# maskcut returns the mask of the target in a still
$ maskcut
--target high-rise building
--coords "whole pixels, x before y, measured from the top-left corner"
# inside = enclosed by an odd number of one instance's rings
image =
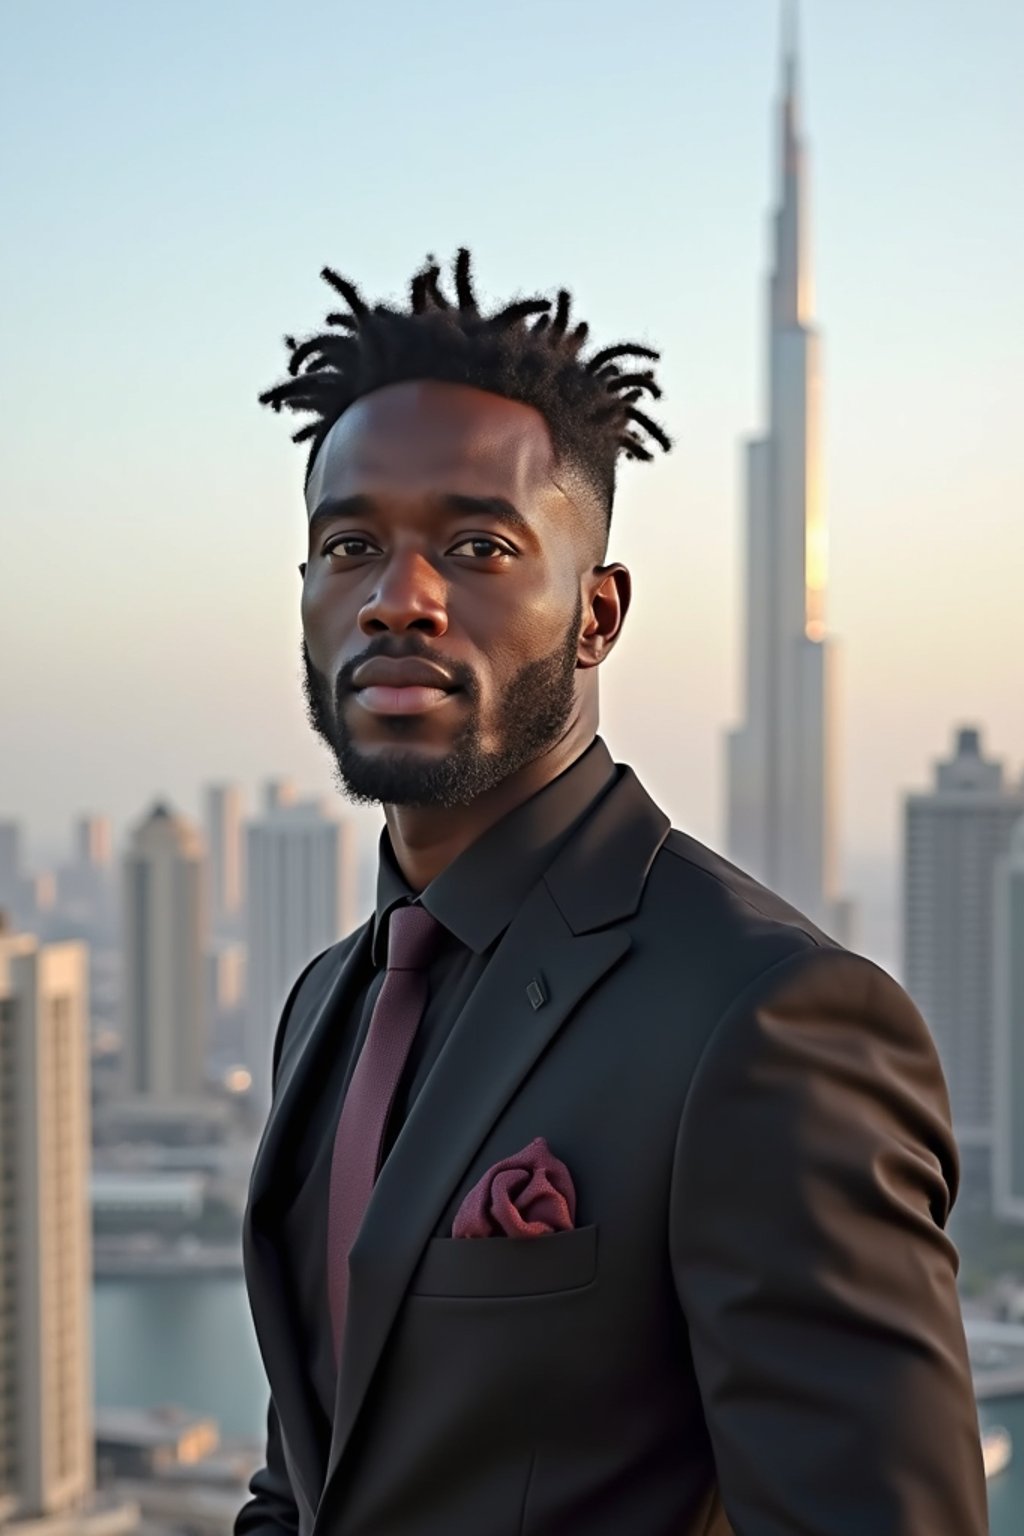
[[[79,940],[45,944],[0,922],[0,1529],[8,1536],[125,1536],[139,1528],[139,1506],[95,1488],[91,1307],[92,1265],[89,1197],[90,1105],[87,1027],[87,948]]]
[[[0,907],[9,913],[13,923],[13,912],[22,900],[23,863],[22,830],[20,823],[10,820],[2,820],[0,824]]]
[[[966,727],[957,730],[953,756],[936,764],[934,788],[905,797],[903,919],[903,982],[933,1030],[950,1091],[954,1127],[964,1163],[964,1188],[974,1198],[989,1197],[993,1122],[993,1011],[995,870],[998,862],[1009,850],[1011,834],[1024,812],[1024,787],[1007,784],[1002,763],[984,757],[979,729]]]
[[[84,813],[73,824],[71,860],[60,867],[57,873],[56,907],[66,936],[74,936],[88,941],[94,960],[97,947],[109,950],[116,942],[116,881],[111,852],[111,826],[108,816]]]
[[[56,890],[55,881],[51,872],[30,872],[25,869],[23,829],[21,823],[13,820],[1,820],[0,825],[0,910],[6,912],[10,925],[34,931],[47,922],[54,906]]]
[[[132,833],[123,864],[122,904],[123,954],[122,1034],[125,1090],[161,1099],[198,1097],[204,1089],[207,1034],[205,955],[207,947],[206,880],[203,842],[197,828],[163,803],[157,803]]]
[[[237,941],[215,940],[205,958],[207,982],[207,1005],[210,1030],[210,1046],[208,1061],[212,1058],[219,1074],[227,1065],[236,1066],[245,1059],[246,1048],[245,1039],[246,951],[245,944]]]
[[[247,962],[246,1066],[252,1077],[251,1103],[254,1115],[262,1117],[269,1105],[273,1037],[282,1006],[301,968],[318,952],[332,945],[355,926],[356,851],[353,824],[336,821],[319,801],[271,800],[268,794],[266,815],[247,826],[247,881],[246,904]]]
[[[1019,1222],[1024,1220],[1024,816],[1014,825],[1007,854],[996,863],[993,963],[994,1012],[993,1019],[994,1102],[993,1107],[993,1202],[997,1216]]]
[[[74,830],[74,842],[75,862],[80,866],[106,870],[111,864],[111,825],[108,816],[93,814],[83,814],[76,819]]]
[[[88,1188],[90,1149],[87,1020],[87,949],[77,941],[42,946],[34,936],[0,930],[0,1529],[19,1519],[33,1519],[77,1510],[93,1487],[91,1332],[91,1239]]]
[[[206,970],[210,1016],[217,1013],[232,1013],[243,1006],[245,995],[245,966],[246,954],[245,945],[241,943],[220,943],[212,947],[206,958]]]
[[[263,786],[263,815],[269,815],[276,810],[285,806],[298,803],[297,790],[293,780],[287,777],[267,779]]]
[[[791,26],[785,45],[779,128],[779,202],[772,219],[773,257],[767,292],[767,432],[746,444],[746,550],[744,596],[746,627],[743,670],[743,723],[726,738],[728,856],[846,942],[850,907],[837,896],[833,729],[835,722],[833,642],[827,638],[825,619],[827,536],[820,467],[820,339],[814,327],[808,237],[805,145],[800,131],[795,37]]]
[[[22,926],[29,931],[48,932],[49,926],[56,912],[57,902],[57,881],[53,870],[32,871],[23,876],[20,885],[20,900],[15,900],[14,909]]]
[[[235,784],[208,785],[205,792],[205,824],[209,877],[209,918],[214,934],[225,937],[234,935],[241,925],[244,885],[244,840],[243,829],[244,809],[241,788]]]

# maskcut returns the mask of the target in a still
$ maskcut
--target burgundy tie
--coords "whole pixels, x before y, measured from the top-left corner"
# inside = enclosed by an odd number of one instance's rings
[[[327,1281],[335,1364],[340,1361],[348,1291],[348,1260],[376,1179],[387,1119],[407,1055],[423,1013],[428,991],[427,968],[446,929],[420,905],[406,905],[393,910],[389,919],[387,971],[371,1015],[367,1033],[347,1089],[336,1130],[330,1174],[328,1218]]]

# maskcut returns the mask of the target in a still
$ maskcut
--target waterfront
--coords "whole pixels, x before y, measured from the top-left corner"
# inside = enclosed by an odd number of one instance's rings
[[[990,1515],[990,1536],[1019,1536],[1024,1527],[1024,1398],[992,1399],[980,1405],[980,1419],[983,1427],[987,1428],[997,1424],[1003,1425],[1009,1430],[1013,1444],[1013,1460],[1005,1472],[992,1479],[988,1486]]]
[[[260,1436],[264,1435],[267,1388],[240,1275],[99,1280],[94,1287],[95,1389],[99,1406],[154,1406],[168,1401],[217,1418],[224,1436]],[[990,1483],[991,1536],[1019,1536],[1024,1527],[1024,1397],[993,1400],[980,1406],[982,1425],[1004,1424],[1011,1434],[1014,1448],[1010,1467]]]
[[[94,1284],[94,1374],[96,1402],[101,1407],[137,1406],[150,1407],[169,1402],[216,1417],[225,1436],[263,1436],[266,1426],[267,1385],[240,1275],[220,1276],[149,1277],[142,1279],[101,1279]]]

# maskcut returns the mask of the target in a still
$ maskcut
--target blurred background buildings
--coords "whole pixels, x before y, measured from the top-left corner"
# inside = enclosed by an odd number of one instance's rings
[[[270,1102],[272,1043],[282,1006],[305,963],[356,926],[356,848],[352,828],[334,818],[325,803],[296,800],[291,786],[267,785],[263,815],[246,825],[248,884],[246,915],[248,990],[245,1064],[251,1075],[251,1100],[255,1115],[264,1118]]]
[[[121,1045],[124,1092],[157,1098],[198,1097],[204,1087],[208,1038],[207,990],[203,962],[210,940],[204,848],[197,828],[159,801],[133,830],[124,860],[122,889],[123,939],[123,1004]]]
[[[92,1256],[88,1188],[90,1148],[87,952],[82,942],[41,945],[35,937],[0,926],[0,1528],[6,1531],[62,1529],[62,1517],[75,1516],[76,1528],[93,1536],[134,1529],[136,1510],[95,1496],[91,1311]]]
[[[996,863],[994,905],[993,1052],[993,1191],[996,1215],[1015,1222],[1024,1222],[1024,818],[1020,819],[1011,831],[1008,850]]]
[[[246,721],[205,658],[190,689],[162,658],[189,710],[189,737],[172,727],[160,749],[219,777],[200,785],[194,820],[159,789],[138,793],[123,837],[103,810],[77,810],[59,857],[29,857],[31,801],[38,764],[0,804],[0,1359],[0,1529],[7,1533],[229,1532],[250,1470],[261,1460],[266,1392],[240,1279],[239,1233],[249,1170],[269,1099],[272,1038],[286,995],[307,961],[350,931],[371,908],[376,825],[297,791],[289,778],[266,779],[255,808],[191,719]],[[897,688],[892,719],[915,709],[938,741],[951,732],[950,754],[904,775],[890,769],[881,731],[853,737],[861,787],[839,795],[836,741],[848,734],[825,607],[829,575],[823,474],[821,345],[814,318],[805,142],[791,20],[776,111],[769,275],[762,327],[764,427],[744,451],[739,719],[725,740],[722,847],[833,933],[894,969],[929,1022],[946,1072],[962,1160],[962,1191],[952,1220],[981,1391],[1006,1391],[996,1408],[1024,1442],[1024,1373],[1016,1362],[1024,1321],[1024,777],[983,742],[987,675],[970,657],[947,711],[937,714],[927,625],[903,620],[914,587],[929,586],[928,550],[942,490],[932,421],[915,451],[935,469],[924,532],[889,488],[867,557],[846,546],[880,622],[862,625],[858,644],[908,656],[930,686]],[[252,498],[259,471],[240,493],[245,522],[204,514],[203,550],[226,528],[218,559],[243,575],[205,595],[229,680],[237,663],[223,636],[252,626],[252,593],[283,551],[260,541]],[[862,221],[859,203],[845,229],[859,239],[856,284],[879,335],[869,377],[847,397],[846,417],[869,412],[907,312],[883,297],[901,219]],[[869,801],[903,831],[897,867],[883,869],[883,920],[855,924],[838,832]],[[684,739],[689,761],[719,729],[702,729],[700,667],[670,699],[617,702],[625,749],[638,722]],[[186,560],[176,587],[161,516],[185,517],[163,435],[139,447],[136,473],[161,463],[173,506],[154,511],[163,586],[176,593],[203,575]],[[623,196],[648,195],[637,156],[597,155],[602,181],[593,201],[603,235],[608,175]],[[655,526],[651,606],[680,604],[666,517]],[[211,495],[220,498],[252,454],[249,416],[243,437],[224,448],[218,424]],[[700,333],[684,364],[713,395],[722,365],[717,335]],[[721,500],[695,494],[686,558],[720,517]],[[673,657],[708,641],[707,609],[670,634]],[[943,248],[970,264],[962,230],[978,232],[954,198]],[[1017,1485],[992,1536],[1023,1528],[1024,1484]],[[122,744],[122,675],[95,694],[115,697],[106,742]],[[88,432],[102,439],[90,407],[105,348],[88,344]],[[993,171],[965,138],[959,187]],[[169,401],[176,420],[195,418],[192,350],[187,355],[188,392]],[[261,219],[269,186],[282,196],[298,172],[290,161],[274,182],[258,167]],[[944,525],[945,538],[969,537],[971,515],[957,502]],[[651,653],[666,637],[638,613],[638,649]],[[146,360],[133,340],[128,364],[112,345],[113,365],[145,378]],[[253,394],[256,364],[247,353],[230,387]],[[240,309],[234,252],[220,317]],[[679,246],[660,230],[650,262],[668,249],[675,293]],[[944,339],[946,289],[928,311],[929,333]],[[37,440],[24,433],[32,466],[51,444],[49,415]],[[542,204],[536,229],[550,225],[561,252],[565,223]],[[879,120],[886,156],[900,153],[898,124]],[[979,281],[970,292],[971,335],[984,331]],[[57,765],[77,792],[89,755]],[[724,190],[709,171],[703,204],[716,210]],[[935,109],[944,115],[962,74],[961,60]],[[985,582],[1020,584],[989,557]],[[111,752],[101,769],[123,787],[121,754]],[[863,176],[881,187],[886,168],[866,155]],[[220,119],[226,72],[216,69],[211,96]],[[934,598],[943,627],[960,588]],[[848,110],[863,125],[863,70]],[[905,524],[913,562],[891,553]],[[145,417],[163,423],[168,409],[154,394]],[[830,317],[854,296],[836,283]],[[873,452],[879,420],[870,418],[861,446]],[[510,220],[502,206],[493,244],[503,245]],[[466,221],[462,184],[448,221]],[[407,160],[408,122],[399,121],[398,154]],[[67,43],[69,78],[79,79],[77,49]],[[263,305],[272,261],[254,279]],[[914,179],[895,175],[901,209]],[[439,193],[433,182],[422,218],[433,218]],[[700,420],[703,401],[690,395],[683,412]],[[1006,51],[990,27],[986,59]],[[280,481],[268,500],[276,506],[294,489]],[[972,494],[985,466],[980,448],[970,478]],[[221,247],[210,239],[204,283]],[[232,353],[219,337],[211,367]],[[1020,643],[998,658],[1012,672]],[[730,282],[750,265],[746,243]],[[116,462],[126,435],[118,416]],[[110,35],[128,34],[126,13]],[[279,695],[264,712],[277,722]]]
[[[268,1103],[272,1036],[287,992],[307,960],[348,933],[356,921],[357,847],[353,829],[321,802],[300,799],[289,781],[271,780],[264,785],[261,814],[247,821],[239,785],[206,786],[207,835],[160,798],[132,824],[116,864],[107,820],[90,814],[75,820],[70,857],[45,883],[51,897],[40,903],[41,879],[25,874],[20,823],[0,827],[6,905],[0,917],[0,1529],[11,1536],[115,1536],[118,1531],[228,1533],[262,1449],[248,1412],[199,1413],[154,1397],[153,1358],[179,1328],[185,1343],[202,1334],[202,1302],[194,1313],[180,1288],[230,1284],[237,1296],[228,1325],[241,1340],[242,1363],[209,1353],[219,1387],[254,1402],[264,1390],[240,1287],[240,1229],[251,1162]],[[113,1352],[127,1368],[130,1383],[117,1402],[98,1389],[92,1366]],[[134,1342],[123,1313],[106,1322],[106,1298],[139,1284],[142,1313]],[[97,957],[107,981],[90,1021],[89,955]]]
[[[995,945],[996,871],[1009,850],[1015,828],[1024,823],[1024,777],[1017,783],[1007,782],[1003,763],[984,756],[980,729],[967,727],[957,730],[952,756],[935,764],[933,789],[908,795],[905,800],[903,981],[932,1028],[947,1076],[955,1130],[962,1157],[964,1198],[976,1204],[992,1201],[992,1157],[996,1087],[994,998],[1004,987],[1008,953]]]

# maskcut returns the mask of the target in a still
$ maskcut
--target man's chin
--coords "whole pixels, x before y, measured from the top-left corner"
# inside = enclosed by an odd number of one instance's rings
[[[424,745],[381,745],[366,749],[347,744],[333,748],[339,787],[348,798],[358,804],[375,803],[398,806],[449,808],[466,803],[465,787],[450,749]]]

